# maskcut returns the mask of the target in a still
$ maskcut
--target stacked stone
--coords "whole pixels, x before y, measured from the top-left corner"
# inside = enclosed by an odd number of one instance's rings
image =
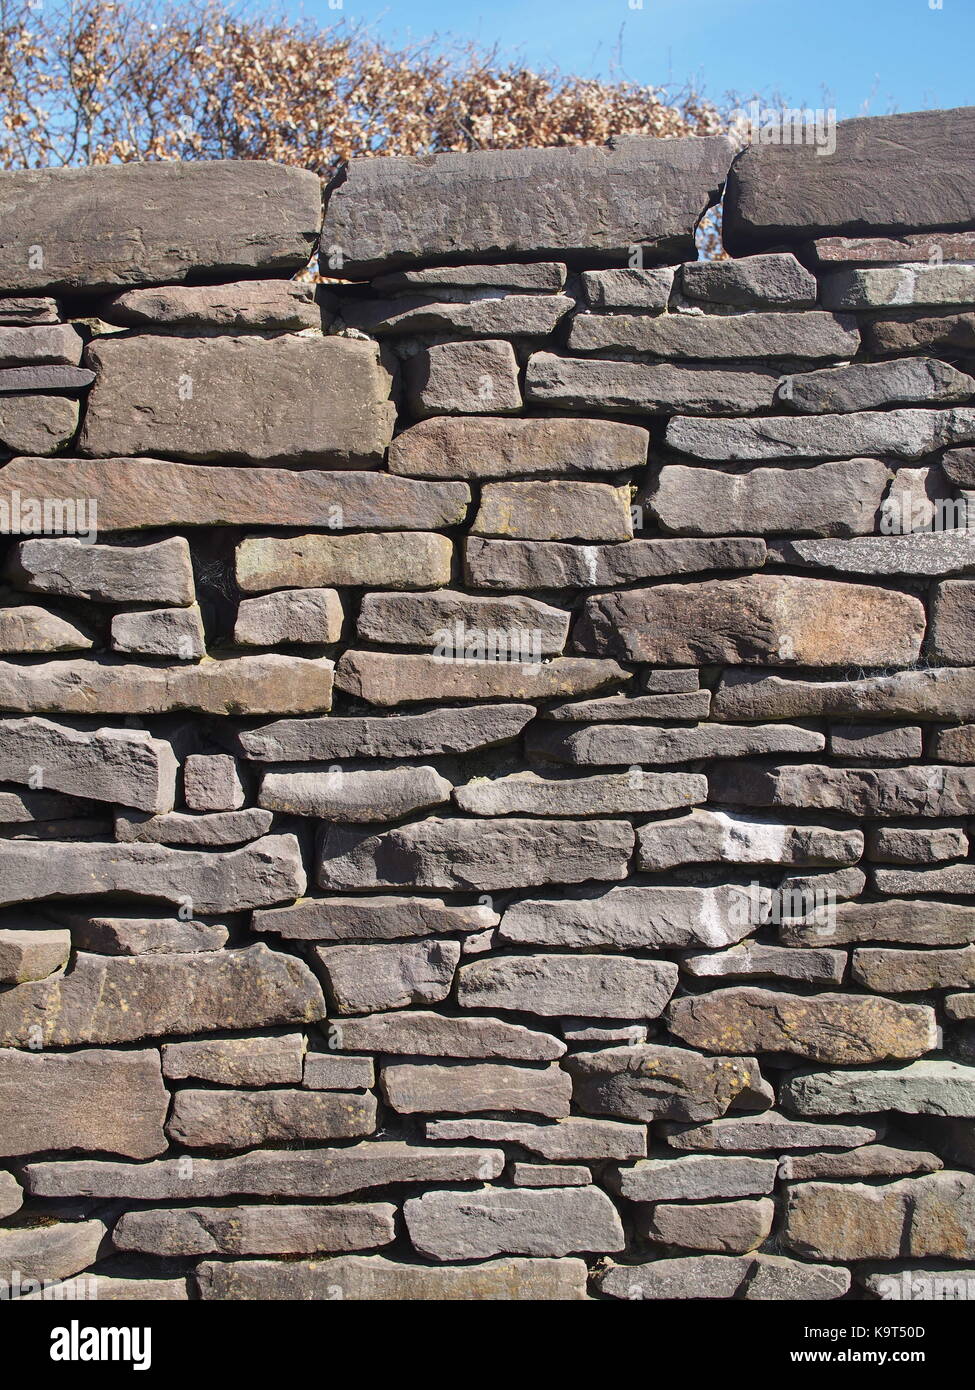
[[[254,162],[0,174],[0,348],[0,507],[8,520],[0,628],[0,1278],[34,1298],[36,1281],[95,1277],[98,1297],[118,1299],[812,1299],[907,1296],[935,1280],[975,1289],[975,868],[968,843],[975,802],[975,549],[957,523],[975,482],[975,178],[959,157],[975,136],[975,110],[846,122],[828,159],[804,146],[733,148],[724,139],[620,140],[606,147],[355,161],[325,199],[313,175]],[[727,261],[695,261],[693,229],[726,180]],[[301,275],[319,240],[325,286]]]

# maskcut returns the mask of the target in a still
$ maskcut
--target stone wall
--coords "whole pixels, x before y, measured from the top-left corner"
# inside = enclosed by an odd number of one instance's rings
[[[306,1299],[867,1298],[975,1288],[975,869],[975,543],[964,522],[975,479],[975,110],[856,121],[839,126],[836,151],[755,144],[737,159],[723,138],[354,162],[325,199],[313,175],[255,162],[0,174],[0,508],[5,530],[0,620],[0,1277],[28,1298],[37,1281],[96,1276],[100,1298]],[[724,226],[733,260],[696,262],[693,229],[729,173]],[[325,287],[299,278],[321,234]]]

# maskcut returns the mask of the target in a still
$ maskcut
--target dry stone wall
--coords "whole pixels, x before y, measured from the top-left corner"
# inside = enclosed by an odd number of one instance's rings
[[[0,649],[0,1279],[22,1298],[59,1279],[112,1299],[818,1299],[928,1296],[933,1284],[975,1289],[975,550],[966,510],[975,495],[975,109],[847,122],[834,151],[755,144],[738,157],[724,138],[354,162],[325,196],[312,174],[252,162],[0,174],[0,502],[4,539]],[[695,260],[694,224],[726,183],[727,260]],[[319,241],[326,285],[300,278]]]

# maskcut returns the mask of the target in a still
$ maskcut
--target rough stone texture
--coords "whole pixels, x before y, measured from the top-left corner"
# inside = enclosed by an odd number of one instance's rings
[[[364,1090],[373,1087],[375,1083],[375,1065],[372,1057],[345,1057],[328,1053],[310,1052],[305,1057],[302,1085],[313,1090],[335,1091]]]
[[[784,1102],[797,1113],[837,1115],[877,1113],[890,1110],[904,1113],[975,1117],[975,1097],[972,1086],[975,1069],[948,1061],[918,1061],[896,1070],[877,1070],[866,1073],[813,1073],[795,1077],[785,1085]]]
[[[26,930],[0,929],[0,985],[18,984],[44,979],[62,968],[67,962],[71,949],[71,934],[63,930],[48,930],[36,927]]]
[[[706,798],[707,788],[703,778],[693,775],[649,773],[636,779],[627,774],[548,779],[530,771],[491,780],[476,781],[454,790],[454,800],[460,809],[478,815],[536,814],[541,815],[608,815],[651,812],[683,807]]]
[[[970,306],[975,304],[975,264],[932,264],[923,263],[903,264],[893,267],[844,269],[821,277],[822,304],[833,309],[876,309],[894,306]]]
[[[227,1028],[265,1027],[274,1024],[311,1022],[324,1016],[322,994],[308,968],[294,957],[271,952],[262,943],[242,950],[166,956],[106,957],[78,953],[71,973],[60,979],[16,986],[0,995],[0,1041],[5,1046],[24,1047],[39,1041],[45,1046],[129,1042],[144,1038]]]
[[[39,606],[23,602],[9,607],[0,608],[0,651],[6,654],[28,654],[91,649],[93,640],[67,619]]]
[[[464,483],[429,483],[412,481],[377,472],[262,467],[258,476],[251,467],[179,463],[159,459],[101,458],[15,459],[0,469],[0,505],[15,506],[18,494],[81,497],[97,505],[98,527],[103,532],[138,530],[163,526],[196,527],[222,526],[291,527],[317,526],[330,531],[362,527],[395,530],[454,524],[463,520],[471,496]]]
[[[371,1094],[279,1089],[263,1091],[245,1090],[197,1090],[184,1087],[176,1093],[166,1129],[171,1139],[186,1148],[225,1151],[246,1149],[267,1144],[287,1144],[341,1140],[372,1134],[376,1127],[376,1100]]]
[[[0,279],[13,292],[84,289],[90,290],[184,279],[193,270],[213,273],[296,270],[306,263],[320,226],[320,186],[312,173],[261,161],[242,169],[238,161],[176,162],[105,165],[96,169],[43,169],[12,173],[4,180],[0,205],[5,224],[24,229],[4,242]],[[44,263],[32,269],[25,252],[25,237],[44,246]]]
[[[852,1281],[850,1272],[843,1267],[824,1265],[818,1267],[777,1255],[761,1254],[756,1257],[742,1296],[747,1301],[821,1301],[842,1298],[849,1290]]]
[[[452,785],[432,768],[420,766],[391,770],[347,770],[343,768],[264,773],[258,798],[261,806],[272,810],[348,823],[397,820],[413,812],[441,804],[450,798]]]
[[[465,752],[514,740],[535,713],[531,705],[503,703],[480,707],[450,708],[410,715],[398,714],[394,717],[332,717],[325,719],[284,719],[238,736],[243,756],[263,762],[289,761],[313,762],[339,758],[387,758],[428,756],[432,754]]]
[[[471,596],[455,590],[440,590],[425,594],[365,594],[357,622],[358,640],[384,645],[446,648],[449,643],[458,655],[484,653],[488,640],[498,643],[507,636],[507,646],[521,652],[523,644],[545,656],[561,655],[567,639],[570,619],[568,612],[529,598]]]
[[[726,244],[735,255],[781,241],[841,235],[894,235],[924,227],[961,228],[975,220],[975,182],[967,169],[959,176],[950,152],[969,143],[975,118],[970,107],[953,110],[901,114],[840,122],[835,131],[836,149],[829,157],[820,158],[821,148],[812,143],[751,143],[736,160],[729,175],[724,230]],[[898,148],[896,176],[892,177],[890,148]]]
[[[330,709],[333,663],[324,659],[309,659],[273,654],[255,656],[206,661],[197,666],[154,666],[98,661],[64,661],[25,666],[0,661],[0,708],[24,713],[97,714],[156,714],[190,710],[211,714],[264,715],[285,712],[315,713]]]
[[[520,294],[468,298],[463,291],[454,298],[445,298],[442,303],[429,293],[387,300],[343,301],[342,320],[348,327],[367,332],[380,339],[391,335],[451,333],[471,338],[533,337],[549,335],[569,310],[575,308],[575,301],[568,296]],[[448,345],[461,348],[464,357],[473,343]]]
[[[673,313],[657,316],[616,314],[612,315],[578,315],[572,322],[567,345],[574,351],[618,351],[640,353],[657,357],[693,360],[765,360],[770,358],[824,360],[848,358],[856,352],[861,342],[855,320],[849,315],[810,310],[801,314],[766,312],[716,316]]]
[[[708,460],[814,460],[869,455],[915,460],[943,447],[975,441],[975,411],[968,406],[942,410],[898,409],[874,416],[866,412],[766,418],[759,420],[703,420],[692,417],[675,417],[667,426],[666,442],[673,450]]]
[[[614,472],[642,467],[647,459],[648,431],[633,425],[569,418],[534,419],[444,418],[424,420],[399,434],[389,448],[388,466],[391,473],[422,478],[469,479],[514,477],[537,474],[592,473]]]
[[[972,623],[975,616],[975,583],[963,581],[948,581],[938,586],[934,598],[929,639],[929,649],[932,660],[951,666],[975,665],[975,643],[972,638]]]
[[[245,329],[280,332],[322,327],[322,308],[316,302],[316,286],[310,282],[269,280],[238,281],[221,286],[167,287],[133,290],[117,295],[101,308],[101,316],[109,322],[137,326],[178,326],[181,330],[218,328],[229,331]]]
[[[775,1212],[775,1205],[768,1197],[753,1201],[737,1201],[716,1203],[674,1204],[661,1203],[655,1206],[646,1220],[640,1223],[642,1234],[652,1241],[688,1249],[731,1254],[742,1254],[753,1250],[769,1236]]]
[[[885,1145],[866,1145],[862,1148],[841,1152],[814,1153],[784,1156],[779,1162],[780,1176],[786,1181],[806,1181],[819,1178],[823,1179],[868,1178],[939,1171],[944,1165],[939,1157],[921,1150],[896,1148]]]
[[[105,603],[156,603],[186,606],[193,603],[195,595],[189,546],[183,538],[175,538],[145,547],[115,547],[88,545],[72,536],[53,540],[31,540],[20,542],[8,560],[7,575],[20,587],[29,591],[82,598]]]
[[[874,991],[895,994],[926,992],[930,990],[967,988],[975,985],[975,945],[956,950],[905,951],[882,948],[867,948],[854,951],[852,958],[852,978],[856,983]]]
[[[597,310],[612,311],[629,308],[658,312],[666,308],[670,300],[675,279],[675,270],[669,266],[647,269],[636,269],[584,271],[580,278],[582,292],[589,307]]]
[[[322,645],[335,643],[340,639],[344,616],[340,597],[334,589],[312,588],[301,590],[286,590],[242,600],[238,607],[233,634],[234,643],[239,646],[274,646],[278,644]]]
[[[659,257],[691,248],[693,227],[728,168],[732,146],[724,137],[675,140],[664,145],[644,137],[616,137],[607,146],[479,152],[381,160],[355,159],[349,165],[347,178],[331,191],[324,226],[324,245],[343,248],[345,275],[364,277],[383,271],[455,257],[461,259],[542,259],[583,253],[615,262],[631,244],[640,243]],[[646,189],[653,189],[653,204],[647,202]]]
[[[24,1288],[31,1281],[59,1281],[68,1279],[86,1269],[99,1258],[107,1244],[107,1227],[101,1219],[53,1223],[0,1230],[0,1276],[9,1290],[15,1283]]]
[[[383,1097],[393,1109],[402,1114],[428,1113],[463,1114],[481,1112],[527,1112],[556,1119],[568,1116],[572,1091],[571,1079],[556,1065],[541,1069],[477,1062],[456,1062],[448,1066],[428,1063],[387,1065],[382,1069],[381,1086]]]
[[[0,1125],[0,1268],[68,1279],[64,1297],[116,1300],[392,1301],[956,1299],[975,1265],[975,876],[968,843],[975,816],[975,545],[975,230],[965,111],[844,123],[835,154],[760,144],[739,156],[725,208],[729,240],[758,254],[694,261],[692,232],[734,158],[728,140],[629,138],[600,146],[357,160],[331,184],[319,286],[303,269],[322,217],[316,176],[255,163],[143,165],[1,174],[0,528],[8,538],[0,610]],[[749,198],[791,212],[742,232]]]
[[[708,810],[694,810],[683,816],[643,826],[638,833],[638,867],[650,871],[668,869],[685,863],[708,862],[775,864],[786,866],[848,865],[860,860],[863,850],[863,836],[859,830],[837,830],[822,826],[801,826]]]
[[[415,938],[451,932],[479,932],[497,925],[500,917],[486,905],[479,904],[468,907],[446,903],[443,899],[420,897],[373,895],[369,897],[308,897],[293,906],[256,911],[252,918],[253,930],[278,933],[285,938],[333,941],[363,941],[399,938]]]
[[[535,1124],[478,1119],[432,1121],[426,1124],[426,1137],[433,1140],[472,1140],[494,1143],[514,1143],[532,1154],[554,1161],[572,1160],[627,1159],[644,1157],[647,1148],[646,1127],[603,1120],[595,1120],[571,1117],[554,1124]]]
[[[369,1016],[330,1021],[329,1036],[336,1046],[367,1052],[386,1052],[395,1055],[536,1061],[553,1061],[564,1054],[566,1045],[550,1035],[491,1017],[448,1016],[419,1010],[398,1014],[373,1013]]]
[[[658,1119],[698,1121],[722,1116],[738,1098],[761,1085],[761,1076],[754,1058],[710,1059],[684,1049],[648,1044],[571,1055],[563,1063],[573,1079],[573,1098],[580,1110],[626,1120],[648,1121]]]
[[[956,825],[923,830],[891,826],[874,826],[867,836],[867,856],[874,861],[890,863],[915,864],[932,863],[966,857],[969,849],[969,840],[961,827]],[[920,738],[917,748],[907,752],[906,756],[920,757]]]
[[[696,1256],[659,1259],[647,1263],[631,1265],[611,1265],[599,1274],[598,1285],[600,1292],[610,1297],[628,1300],[733,1299],[753,1266],[753,1260],[746,1256],[702,1255]]]
[[[165,1159],[139,1165],[94,1161],[36,1162],[28,1165],[27,1176],[31,1194],[48,1197],[68,1196],[147,1201],[180,1201],[236,1195],[303,1198],[333,1197],[391,1184],[490,1181],[504,1170],[504,1153],[495,1149],[423,1146],[397,1141],[374,1140],[342,1148],[258,1151],[223,1159],[194,1159],[190,1168],[178,1159]]]
[[[766,557],[765,542],[754,539],[685,539],[637,540],[615,545],[582,545],[553,542],[489,540],[471,536],[465,543],[464,557],[467,582],[474,587],[498,591],[576,588],[600,588],[645,579],[709,570],[752,569],[762,565]]]
[[[522,405],[517,359],[510,343],[497,339],[486,339],[481,341],[436,344],[418,352],[407,360],[404,369],[405,384],[412,410],[420,418],[440,414],[502,414],[519,411]]]
[[[199,661],[205,654],[206,639],[199,607],[194,606],[186,608],[163,608],[118,614],[111,621],[111,646],[116,651]]]
[[[682,267],[682,288],[688,297],[713,303],[750,308],[803,308],[815,305],[818,291],[816,278],[797,261],[794,255],[781,253],[750,256],[741,260],[691,261]]]
[[[482,489],[480,506],[470,528],[472,535],[523,538],[546,541],[575,539],[590,542],[621,541],[631,539],[633,532],[629,502],[629,490],[591,482],[500,482],[486,484]]]
[[[170,1257],[209,1255],[295,1255],[374,1248],[391,1243],[395,1208],[387,1203],[324,1206],[247,1206],[204,1208],[149,1209],[125,1213],[113,1230],[113,1243],[117,1249]]]
[[[538,1189],[489,1189],[475,1193],[436,1191],[405,1201],[404,1216],[410,1240],[417,1251],[437,1260],[484,1258],[506,1253],[545,1256],[559,1256],[586,1250],[615,1251],[625,1245],[621,1222],[609,1198],[596,1188]]]
[[[267,835],[240,849],[212,855],[204,851],[176,850],[153,844],[126,845],[53,843],[35,844],[22,840],[0,840],[0,864],[3,870],[0,904],[31,901],[38,898],[126,892],[138,897],[161,898],[183,908],[191,902],[195,911],[203,913],[246,910],[292,899],[302,892],[306,882],[297,840],[293,835]]]
[[[682,969],[694,979],[773,979],[821,986],[838,985],[843,982],[847,961],[846,953],[832,950],[806,950],[764,945],[749,941],[722,952],[685,956],[681,962]]]
[[[686,1157],[642,1160],[630,1166],[618,1168],[613,1178],[613,1189],[629,1200],[637,1202],[698,1201],[713,1198],[732,1198],[766,1194],[772,1191],[776,1176],[776,1162],[772,1159],[691,1155]]]
[[[303,1034],[291,1033],[279,1036],[215,1039],[165,1044],[161,1048],[163,1074],[169,1079],[202,1081],[228,1086],[255,1086],[300,1084],[303,1073]]]
[[[672,963],[590,955],[511,955],[464,964],[458,972],[457,1000],[462,1007],[516,1010],[546,1016],[569,1015],[592,1018],[656,1018],[663,1011],[677,983],[677,968]]]
[[[86,734],[41,718],[0,720],[0,779],[30,785],[34,768],[42,767],[45,788],[156,813],[168,812],[173,809],[178,764],[170,743],[142,731],[125,729],[100,729]]]
[[[664,585],[589,598],[573,633],[577,648],[593,654],[654,662],[697,665],[703,662],[797,664],[808,666],[909,664],[918,657],[924,630],[924,609],[918,600],[897,591],[811,578],[758,575],[740,579]]]
[[[731,911],[734,895],[725,887],[641,886],[622,886],[545,899],[527,898],[508,907],[501,920],[500,937],[506,942],[545,946],[604,949],[668,949],[686,947],[725,947],[749,931],[748,923],[735,925]]]
[[[774,369],[756,366],[715,368],[709,365],[567,357],[539,351],[529,358],[525,382],[526,401],[543,406],[613,413],[658,413],[704,414],[728,412],[745,413],[772,406],[780,374]]]
[[[130,956],[217,951],[227,943],[229,933],[224,926],[174,918],[138,916],[138,908],[112,916],[91,916],[75,913],[48,903],[46,910],[70,927],[74,946],[80,951],[112,956]]]
[[[460,955],[460,945],[452,941],[429,940],[393,945],[341,945],[315,948],[313,953],[324,978],[332,1009],[340,1015],[373,1012],[439,1002],[450,992]]]
[[[750,534],[754,532],[848,536],[873,531],[876,515],[891,475],[880,460],[855,459],[799,469],[756,468],[744,473],[680,465],[665,465],[647,497],[662,526],[670,532],[698,535]]]
[[[94,341],[87,349],[86,361],[98,374],[89,397],[78,448],[86,456],[158,454],[193,461],[218,460],[299,464],[329,462],[332,466],[369,467],[380,459],[393,431],[393,408],[389,398],[390,382],[374,344],[347,339],[285,335],[270,338],[224,335],[197,338],[138,335]],[[261,412],[241,411],[240,402],[249,398],[262,401]]]
[[[183,784],[184,798],[188,807],[195,811],[207,812],[239,809],[244,804],[245,796],[235,761],[231,756],[219,754],[190,754],[183,764]]]
[[[712,704],[713,717],[734,720],[835,717],[953,719],[960,720],[975,717],[975,672],[962,667],[914,670],[862,678],[813,681],[770,675],[757,670],[728,671],[719,685]]]
[[[779,397],[799,413],[807,414],[856,412],[893,405],[925,404],[969,399],[975,391],[973,378],[934,358],[921,357],[878,363],[861,363],[790,376]]]
[[[489,660],[351,650],[346,651],[336,669],[336,687],[373,705],[387,707],[433,700],[501,699],[506,700],[561,698],[596,691],[627,680],[627,673],[614,661],[595,661],[577,657],[559,657],[544,663],[536,660]]]
[[[4,1047],[0,1051],[0,1157],[56,1150],[118,1154],[133,1159],[150,1159],[164,1152],[168,1144],[163,1129],[170,1101],[162,1079],[157,1051],[84,1050],[62,1055],[21,1052]]]
[[[0,1218],[5,1218],[17,1212],[23,1204],[23,1192],[14,1175],[3,1170],[0,1174]]]
[[[814,1182],[789,1187],[782,1241],[807,1258],[831,1260],[895,1259],[900,1256],[943,1257],[971,1261],[975,1247],[972,1210],[975,1203],[975,1178],[969,1173],[944,1171],[879,1186]]]
[[[71,442],[78,426],[79,406],[77,401],[55,396],[0,395],[0,439],[5,449],[13,453],[35,455],[48,455],[57,453]]]
[[[725,1118],[699,1125],[672,1124],[665,1127],[667,1142],[671,1147],[690,1152],[721,1153],[779,1152],[792,1149],[816,1150],[870,1145],[882,1135],[877,1127],[841,1125],[827,1125],[797,1120],[770,1112],[758,1115],[739,1118]]]
[[[288,1261],[203,1261],[198,1267],[197,1280],[202,1300],[276,1300],[340,1298],[358,1301],[572,1301],[586,1299],[586,1265],[581,1259],[536,1259],[515,1257],[457,1266],[425,1266],[373,1256],[345,1256],[318,1262]]]
[[[447,537],[418,531],[407,536],[387,535],[309,535],[290,538],[252,537],[243,541],[237,551],[236,575],[238,586],[247,593],[286,587],[306,588],[332,585],[408,589],[436,588],[449,582],[452,547]]]
[[[529,753],[546,761],[568,764],[605,764],[678,763],[705,758],[728,757],[734,758],[779,751],[815,752],[823,748],[824,736],[812,730],[786,725],[728,725],[705,723],[670,728],[605,724],[580,728],[541,727],[527,735]]]
[[[375,834],[341,826],[330,826],[321,844],[316,878],[322,888],[348,890],[391,886],[462,890],[490,890],[508,887],[530,887],[549,882],[571,883],[624,877],[633,842],[633,829],[627,822],[610,820],[578,821],[506,818],[488,820],[429,818]]]
[[[975,806],[975,769],[931,766],[871,769],[749,764],[744,769],[738,764],[720,764],[711,771],[710,792],[720,798],[734,784],[736,800],[750,805],[840,811],[848,815],[877,817],[918,816],[954,816],[967,813]]]
[[[859,995],[823,994],[808,996],[743,987],[735,987],[711,993],[674,1000],[669,1011],[670,1030],[691,1046],[718,1053],[783,1052],[814,1060],[844,1064],[916,1058],[938,1045],[934,1011],[925,1006],[905,1004]]]
[[[147,816],[140,813],[118,812],[115,821],[115,839],[121,843],[152,843],[173,845],[218,846],[240,844],[260,838],[271,829],[273,817],[269,811],[249,808],[244,810],[212,813],[203,815],[174,812],[158,816]]]

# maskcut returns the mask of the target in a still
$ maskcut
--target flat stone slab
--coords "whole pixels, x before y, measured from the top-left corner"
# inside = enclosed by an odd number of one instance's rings
[[[89,499],[93,508],[96,502],[99,532],[128,531],[169,526],[187,527],[210,526],[304,527],[316,525],[332,531],[353,528],[398,530],[456,525],[464,519],[471,495],[464,483],[415,481],[378,472],[261,467],[258,490],[253,468],[228,465],[187,464],[158,459],[118,458],[20,457],[0,468],[0,503],[11,507],[18,492],[23,496],[67,496]]]
[[[346,1255],[324,1261],[277,1260],[201,1261],[195,1277],[202,1300],[264,1300],[323,1299],[337,1296],[357,1301],[576,1301],[586,1299],[587,1268],[583,1260],[510,1257],[464,1265],[435,1267],[397,1262],[377,1255]]]
[[[807,666],[911,664],[918,656],[925,627],[924,609],[918,600],[898,591],[805,577],[758,574],[741,578],[656,586],[589,597],[572,633],[576,649],[595,655],[666,664],[732,663],[799,664]]]
[[[259,160],[242,169],[238,160],[200,162],[143,162],[82,168],[35,169],[7,173],[0,191],[0,218],[11,231],[0,259],[0,281],[12,292],[109,290],[124,286],[183,280],[192,272],[207,272],[211,277],[258,270],[286,272],[303,268],[312,253],[321,223],[320,181],[311,172]],[[43,264],[32,268],[25,250],[34,243],[44,246]]]
[[[0,1045],[27,1048],[38,1038],[47,1046],[128,1042],[156,1036],[310,1022],[323,1018],[325,1010],[320,988],[304,962],[259,944],[240,950],[167,956],[107,957],[78,953],[70,973],[52,980],[16,986],[0,995]]]
[[[155,814],[173,810],[178,763],[172,745],[141,730],[102,729],[91,732],[75,730],[45,719],[33,718],[0,720],[0,779],[29,785],[34,767],[44,767],[44,787],[93,800],[109,802]]]
[[[677,985],[677,970],[673,963],[596,955],[514,954],[476,961],[461,967],[458,974],[457,997],[461,1007],[523,1011],[544,1016],[571,1016],[591,1018],[656,1018],[663,1010]]]
[[[581,254],[611,263],[624,263],[627,248],[637,243],[658,258],[680,255],[693,246],[693,227],[724,178],[733,149],[724,136],[660,141],[638,136],[614,138],[605,146],[480,151],[382,159],[355,158],[329,191],[323,236],[325,245],[343,251],[342,274],[353,279],[450,258],[460,260],[566,258]],[[653,189],[653,202],[647,202],[646,188]]]
[[[394,1236],[393,1218],[396,1208],[390,1203],[332,1205],[204,1207],[126,1211],[113,1229],[113,1243],[117,1249],[173,1258],[203,1255],[298,1255],[373,1248],[389,1244]]]
[[[151,1159],[166,1151],[165,1123],[170,1098],[164,1086],[157,1051],[84,1050],[60,1055],[18,1051],[0,1047],[0,1156],[9,1157],[56,1150],[108,1153],[134,1159]]]
[[[921,1060],[895,1070],[887,1069],[853,1073],[841,1072],[812,1073],[793,1077],[784,1085],[783,1104],[800,1114],[830,1115],[865,1114],[885,1111],[975,1118],[975,1068],[944,1060]]]
[[[506,1157],[500,1149],[408,1144],[400,1141],[370,1140],[346,1147],[303,1150],[261,1150],[223,1159],[194,1158],[190,1172],[184,1159],[159,1159],[143,1164],[105,1162],[95,1160],[38,1162],[27,1165],[28,1190],[35,1196],[166,1201],[212,1200],[224,1196],[255,1196],[321,1199],[399,1183],[488,1182],[502,1173]]]
[[[23,665],[0,661],[0,707],[24,713],[97,714],[149,714],[193,710],[211,714],[262,715],[288,712],[316,713],[330,709],[334,663],[324,658],[311,659],[273,654],[207,661],[199,665],[155,666],[129,664],[107,660],[75,660]]]
[[[512,741],[535,715],[535,706],[517,703],[501,703],[481,706],[451,707],[415,714],[397,712],[395,716],[332,717],[316,719],[284,719],[237,735],[243,757],[263,762],[320,762],[348,758],[393,758],[464,752]]]
[[[77,452],[92,457],[156,454],[189,461],[308,464],[358,468],[375,466],[382,458],[393,431],[394,407],[389,398],[391,381],[372,342],[335,337],[218,335],[198,338],[139,334],[94,340],[87,348],[86,363],[98,373],[89,397]],[[260,410],[241,407],[247,402],[260,402]]]
[[[824,146],[812,140],[772,144],[762,139],[749,145],[736,159],[729,174],[723,235],[728,249],[736,256],[780,242],[834,236],[897,236],[921,228],[967,229],[975,218],[975,177],[968,168],[958,177],[956,151],[971,145],[975,123],[972,107],[852,119],[836,125],[834,151],[823,158]],[[891,179],[891,149],[898,150],[897,179]]]
[[[430,817],[393,829],[371,832],[338,825],[329,827],[319,848],[317,880],[321,888],[346,890],[397,886],[401,887],[488,891],[504,887],[530,887],[552,882],[581,882],[591,879],[618,879],[626,876],[634,832],[628,822],[612,820],[574,821],[511,818],[471,819]]]
[[[646,463],[649,434],[645,429],[629,424],[574,418],[503,418],[481,417],[440,417],[422,421],[399,433],[389,447],[388,467],[391,474],[434,479],[467,479],[610,472],[641,468]]]
[[[484,1258],[503,1253],[557,1256],[588,1250],[602,1252],[621,1250],[625,1242],[619,1217],[610,1199],[596,1187],[535,1190],[491,1188],[476,1193],[436,1191],[405,1201],[404,1216],[410,1239],[416,1251],[436,1260]]]
[[[916,1058],[938,1046],[935,1012],[927,1006],[900,1003],[864,995],[830,993],[807,996],[744,986],[674,1000],[669,1011],[669,1029],[690,1046],[717,1053],[787,1053],[819,1061],[848,1064]]]

